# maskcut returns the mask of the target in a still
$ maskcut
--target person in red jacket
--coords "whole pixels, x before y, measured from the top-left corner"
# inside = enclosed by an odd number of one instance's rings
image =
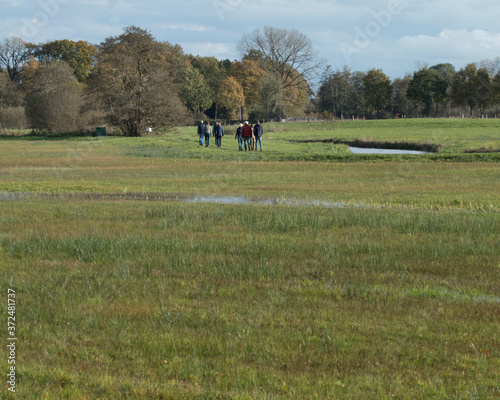
[[[242,131],[241,135],[244,143],[245,151],[247,151],[247,143],[248,145],[248,150],[250,150],[250,142],[252,137],[253,131],[252,127],[253,126],[249,125],[248,121],[245,121],[243,128],[242,126]]]

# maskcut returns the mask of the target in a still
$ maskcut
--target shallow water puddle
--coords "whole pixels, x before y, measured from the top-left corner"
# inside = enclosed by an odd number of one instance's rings
[[[236,197],[232,196],[226,197],[205,196],[201,197],[188,198],[186,201],[190,203],[207,203],[230,204],[245,204],[268,205],[277,205],[302,206],[310,206],[331,207],[335,208],[346,207],[346,203],[331,202],[318,200],[299,200],[286,198],[282,198],[259,200],[254,200],[243,197]]]
[[[416,155],[421,154],[429,154],[428,152],[422,151],[411,150],[391,149],[369,148],[349,147],[349,150],[354,154],[412,154]]]
[[[41,200],[39,199],[50,200],[125,200],[148,201],[164,201],[168,202],[183,201],[190,203],[206,203],[236,205],[284,205],[298,207],[310,207],[314,206],[318,207],[339,208],[349,206],[345,203],[324,201],[320,200],[301,200],[285,198],[263,199],[252,199],[244,197],[232,196],[197,196],[193,197],[187,196],[157,193],[98,194],[85,193],[71,194],[24,193],[14,193],[0,192],[0,201]],[[348,205],[350,206],[361,207],[360,205]]]

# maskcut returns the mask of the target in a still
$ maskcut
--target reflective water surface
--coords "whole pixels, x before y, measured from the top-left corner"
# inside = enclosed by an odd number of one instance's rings
[[[284,198],[286,197],[267,199],[253,199],[245,197],[235,196],[191,196],[155,193],[96,194],[88,193],[66,194],[26,193],[14,193],[0,192],[0,201],[42,200],[102,200],[125,200],[148,201],[163,201],[167,202],[184,201],[190,203],[208,203],[238,205],[246,205],[250,204],[259,205],[283,205],[299,207],[300,206],[308,207],[313,206],[321,207],[338,208],[348,206],[346,203],[324,201],[311,199],[307,200]],[[350,204],[349,206],[357,206]]]
[[[390,149],[369,148],[349,147],[349,150],[354,154],[428,154],[427,152],[421,151],[410,150]]]

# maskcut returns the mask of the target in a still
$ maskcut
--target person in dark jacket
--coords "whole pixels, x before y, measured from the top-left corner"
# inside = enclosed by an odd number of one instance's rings
[[[242,133],[242,129],[243,125],[244,124],[240,123],[236,131],[235,139],[238,139],[238,143],[239,151],[243,151],[243,146]]]
[[[203,120],[202,119],[198,125],[197,133],[199,137],[199,142],[200,146],[203,146],[204,131],[205,125]]]
[[[221,147],[221,140],[223,135],[224,137],[224,131],[220,121],[219,121],[217,122],[216,122],[214,127],[213,130],[214,135],[216,144],[217,147]]]
[[[248,150],[252,149],[250,148],[251,144],[250,144],[253,132],[252,128],[249,124],[248,121],[245,121],[244,125],[242,128],[242,138],[244,143],[245,151],[247,151],[247,144],[248,146]]]
[[[255,149],[253,150],[257,151],[258,144],[260,144],[260,151],[262,151],[262,142],[263,128],[259,121],[256,122],[258,123],[254,126],[253,130],[255,138]]]
[[[205,123],[204,131],[205,143],[205,147],[209,147],[209,140],[212,132],[212,128],[209,121],[207,121],[206,125]]]

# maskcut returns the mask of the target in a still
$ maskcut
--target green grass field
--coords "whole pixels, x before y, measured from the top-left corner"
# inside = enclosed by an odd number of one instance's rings
[[[4,338],[8,338],[8,289],[16,290],[16,394],[12,394],[3,383],[0,399],[494,399],[500,397],[500,342],[498,333],[500,308],[500,173],[498,153],[464,154],[464,149],[499,149],[500,125],[496,120],[410,120],[402,121],[361,121],[327,124],[268,125],[262,153],[239,153],[231,131],[224,137],[222,148],[199,148],[194,128],[185,128],[148,138],[0,137],[0,284],[4,307],[0,313]],[[422,156],[352,156],[344,144],[299,142],[329,138],[440,144],[439,153]],[[203,197],[249,199],[249,204],[189,202]],[[4,346],[0,366],[4,377],[8,376],[8,349]]]

